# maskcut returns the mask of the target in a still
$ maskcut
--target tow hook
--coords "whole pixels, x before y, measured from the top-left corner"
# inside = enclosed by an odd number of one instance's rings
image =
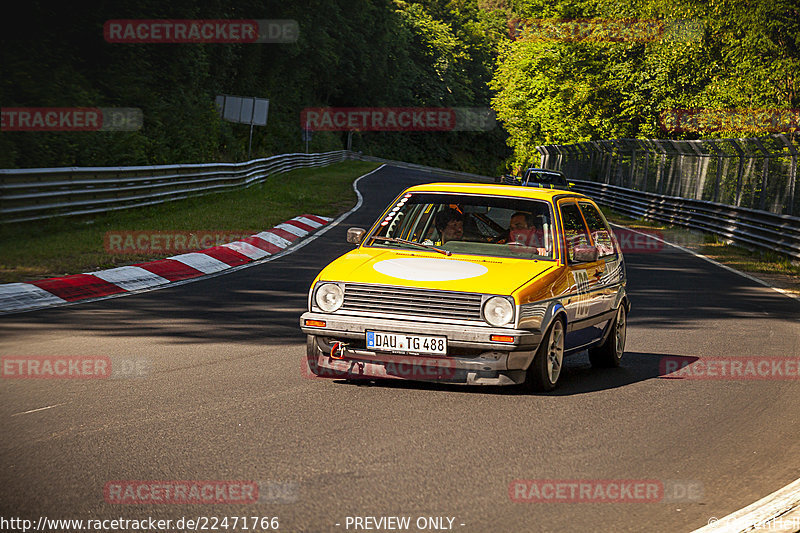
[[[346,357],[344,357],[345,347],[348,345],[345,343],[337,342],[332,345],[330,356],[333,359],[342,360]]]
[[[350,368],[348,370],[348,380],[350,376],[359,376],[359,377],[364,375],[364,371],[365,365],[362,361],[357,361],[352,363]],[[357,369],[357,373],[354,372],[355,369]]]

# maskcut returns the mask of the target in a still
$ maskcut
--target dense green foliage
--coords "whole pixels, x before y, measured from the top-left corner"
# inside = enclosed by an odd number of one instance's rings
[[[596,2],[568,0],[510,0],[503,5],[510,19],[656,19],[664,22],[666,30],[660,39],[627,41],[535,39],[535,35],[503,43],[492,87],[498,92],[492,103],[509,135],[516,165],[539,160],[535,145],[627,137],[674,138],[696,138],[704,132],[678,134],[660,127],[659,116],[662,111],[677,108],[730,109],[797,109],[800,105],[797,85],[800,80],[800,3],[796,0],[600,0]],[[704,133],[707,137],[751,136],[765,131],[724,130]],[[694,32],[689,36],[672,33],[678,21],[691,21]]]
[[[246,158],[249,126],[221,121],[213,104],[217,93],[270,98],[268,125],[254,128],[253,157],[305,150],[301,138],[300,111],[307,107],[431,106],[488,107],[491,95],[488,86],[499,42],[504,37],[505,15],[478,9],[477,0],[442,1],[362,0],[282,0],[188,1],[133,0],[117,2],[55,3],[34,0],[23,3],[14,16],[4,16],[0,47],[1,68],[0,101],[4,107],[58,107],[62,106],[135,107],[143,109],[144,126],[139,132],[5,132],[0,135],[0,168],[23,167],[189,163]],[[102,25],[109,19],[295,19],[300,26],[299,40],[290,44],[122,44],[105,42]],[[503,132],[499,127],[490,132],[356,133],[352,148],[373,155],[492,173],[508,153]],[[345,147],[346,133],[320,131],[312,136],[311,152]]]
[[[658,120],[662,111],[678,108],[752,109],[800,107],[797,85],[800,71],[800,0],[308,0],[287,2],[275,0],[208,0],[199,5],[188,0],[165,2],[154,0],[56,4],[35,0],[23,4],[20,13],[2,18],[0,102],[4,106],[110,106],[142,108],[145,127],[137,132],[55,133],[7,132],[0,134],[0,167],[155,164],[245,159],[249,127],[220,120],[212,102],[218,93],[270,98],[269,123],[254,132],[254,157],[303,150],[299,114],[304,107],[371,107],[375,106],[494,107],[501,127],[488,132],[385,133],[361,132],[353,136],[353,148],[377,156],[487,173],[496,172],[504,159],[509,167],[537,160],[536,144],[625,137],[693,138],[705,133],[677,133],[664,129]],[[111,44],[102,39],[104,21],[124,18],[241,19],[295,19],[300,27],[300,39],[294,44]],[[658,20],[668,29],[658,38],[649,40],[563,40],[509,37],[509,24],[518,19]],[[310,149],[317,152],[345,147],[346,133],[315,132]],[[706,131],[705,136],[748,136],[759,131]],[[692,35],[687,38],[676,21],[691,21]]]

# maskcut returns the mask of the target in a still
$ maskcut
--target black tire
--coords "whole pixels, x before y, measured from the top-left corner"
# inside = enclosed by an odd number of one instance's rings
[[[306,361],[309,369],[315,376],[323,376],[317,362],[320,351],[316,342],[315,336],[311,335],[307,335],[307,352]]]
[[[544,337],[526,373],[526,386],[529,390],[546,392],[555,389],[563,367],[565,327],[563,319],[557,318],[553,322]]]
[[[593,367],[598,368],[612,368],[620,366],[624,351],[626,338],[627,322],[627,307],[623,301],[619,307],[606,340],[601,345],[589,349],[589,358]]]
[[[314,335],[307,335],[307,348],[306,363],[310,372],[319,377],[337,379],[343,379],[347,381],[358,381],[358,379],[352,379],[351,374],[345,371],[332,369],[318,366],[318,356],[324,354],[323,349],[318,344]]]

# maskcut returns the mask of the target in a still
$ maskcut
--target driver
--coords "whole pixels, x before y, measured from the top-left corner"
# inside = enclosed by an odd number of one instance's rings
[[[518,244],[524,246],[528,246],[531,242],[534,236],[532,230],[536,229],[533,221],[533,217],[530,213],[524,212],[515,212],[510,219],[508,232],[497,241],[498,244]],[[536,250],[537,255],[548,255],[547,249],[538,246]]]

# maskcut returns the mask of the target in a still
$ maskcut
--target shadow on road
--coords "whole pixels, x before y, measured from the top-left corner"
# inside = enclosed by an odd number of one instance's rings
[[[642,381],[660,377],[664,374],[662,359],[666,358],[686,364],[690,364],[700,358],[696,357],[649,353],[625,352],[622,367],[597,369],[591,367],[585,351],[565,359],[564,369],[557,389],[551,392],[530,392],[522,386],[469,386],[430,382],[409,381],[392,379],[380,380],[333,380],[337,385],[359,387],[381,387],[395,389],[407,389],[475,394],[518,396],[516,395],[569,396],[618,388]]]

